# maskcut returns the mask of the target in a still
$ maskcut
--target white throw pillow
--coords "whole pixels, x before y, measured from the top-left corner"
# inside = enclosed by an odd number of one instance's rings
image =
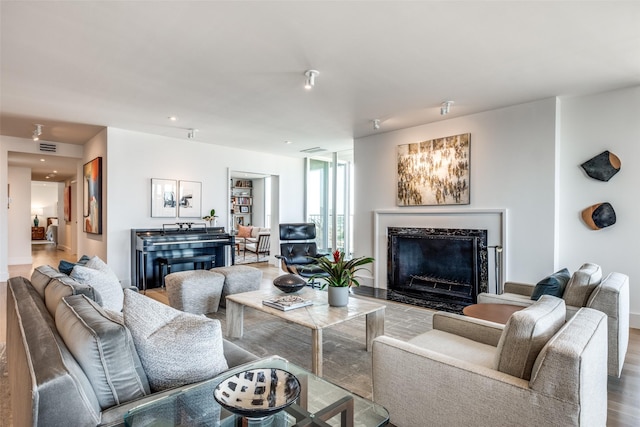
[[[130,331],[153,392],[159,391],[208,379],[228,369],[227,361],[224,356],[222,335],[220,322],[203,316],[182,312],[131,290],[125,290],[123,314],[125,324]]]
[[[79,282],[90,286],[98,292],[102,300],[102,306],[107,309],[115,311],[121,311],[123,306],[123,300],[124,296],[122,287],[118,279],[114,273],[110,271],[100,270],[79,265],[75,265],[70,275],[74,279]]]

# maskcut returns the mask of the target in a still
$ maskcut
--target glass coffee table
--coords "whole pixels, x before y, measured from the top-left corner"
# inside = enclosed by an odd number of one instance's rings
[[[325,427],[330,426],[353,427],[360,426],[365,427],[385,426],[389,420],[389,415],[385,408],[367,399],[358,396],[317,376],[310,372],[278,356],[273,356],[231,369],[212,379],[184,389],[131,409],[124,417],[126,427],[149,426],[212,426],[221,427],[242,426],[259,427],[266,426],[277,427],[310,426]],[[286,370],[296,376],[302,386],[298,400],[280,412],[262,419],[245,418],[230,412],[218,404],[213,396],[214,389],[226,378],[236,373],[255,368],[274,368]]]

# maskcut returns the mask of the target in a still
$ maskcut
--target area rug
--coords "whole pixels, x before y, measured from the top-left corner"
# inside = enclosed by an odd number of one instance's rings
[[[242,250],[240,253],[235,255],[235,265],[242,264],[249,264],[261,262],[269,262],[269,255],[261,254],[259,258],[255,253],[247,251],[245,255]]]

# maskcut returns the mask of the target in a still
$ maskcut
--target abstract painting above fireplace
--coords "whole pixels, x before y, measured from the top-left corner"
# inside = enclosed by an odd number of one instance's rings
[[[459,312],[467,305],[476,303],[478,292],[487,292],[488,282],[487,230],[469,229],[446,229],[399,227],[388,227],[387,284],[387,299],[448,311]]]

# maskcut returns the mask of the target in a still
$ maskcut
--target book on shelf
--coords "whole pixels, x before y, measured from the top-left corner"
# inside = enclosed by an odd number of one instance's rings
[[[287,311],[307,306],[314,304],[312,300],[308,300],[296,295],[286,295],[282,296],[276,297],[266,300],[263,300],[263,304],[283,311]]]

